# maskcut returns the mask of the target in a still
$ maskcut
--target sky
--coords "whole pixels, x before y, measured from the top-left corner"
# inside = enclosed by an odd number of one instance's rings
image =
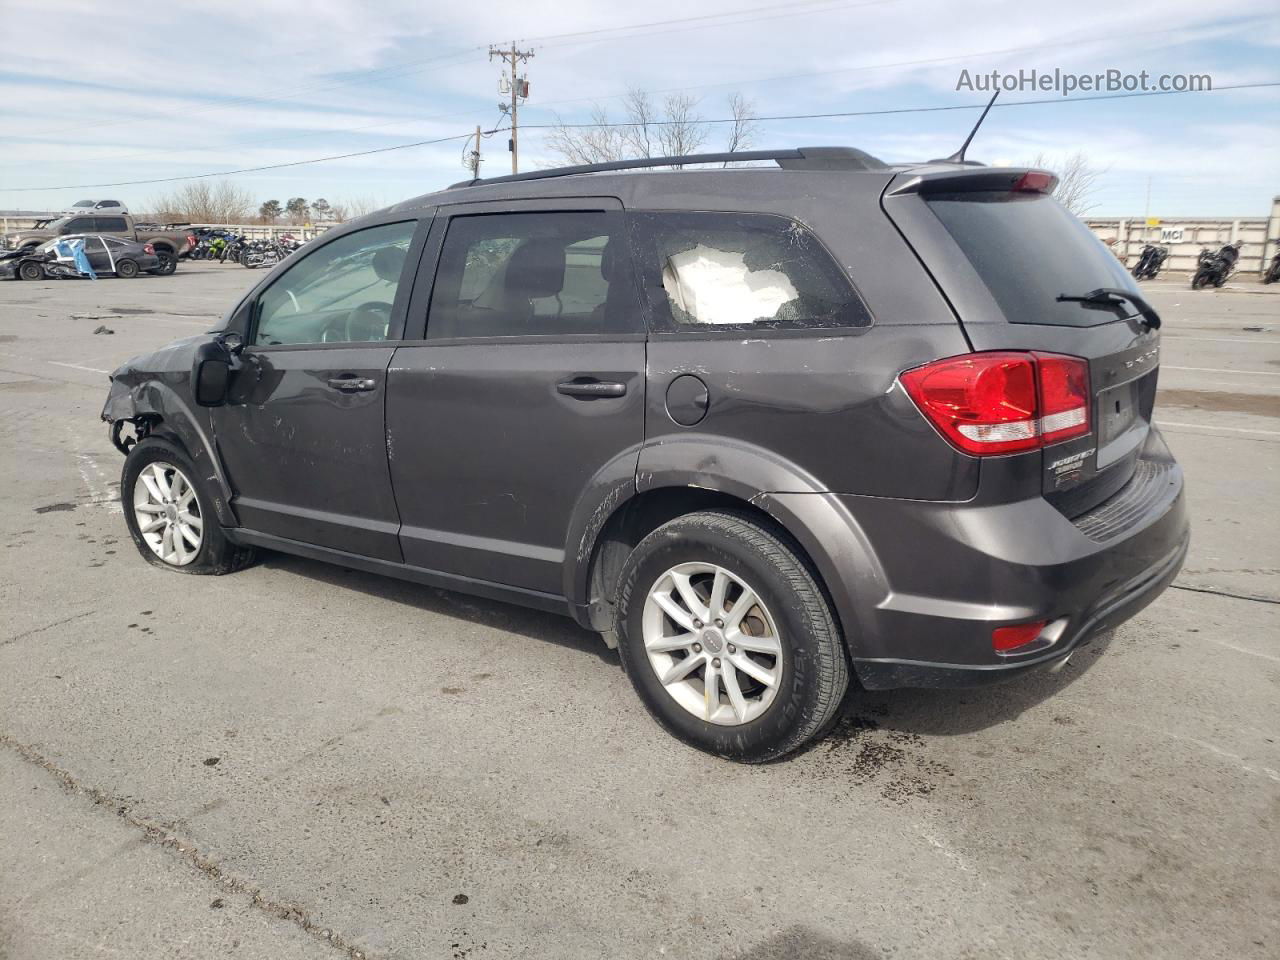
[[[956,88],[960,75],[1026,70],[1210,75],[1216,92],[1097,100],[1033,91],[1004,92],[970,149],[969,158],[996,165],[1083,153],[1099,174],[1091,214],[1099,216],[1265,216],[1280,187],[1280,86],[1225,87],[1280,82],[1280,23],[1274,0],[1239,0],[1227,5],[1181,0],[1151,4],[1095,0],[1052,5],[998,0],[794,0],[790,3],[652,0],[642,5],[491,0],[480,3],[327,0],[154,4],[136,18],[98,0],[0,1],[0,209],[59,210],[81,199],[117,198],[136,211],[183,182],[90,186],[203,175],[376,150],[375,154],[224,176],[260,201],[298,196],[375,207],[427,193],[464,178],[462,138],[402,149],[385,149],[504,125],[498,109],[500,63],[487,57],[488,45],[516,43],[535,54],[523,67],[532,89],[521,111],[521,170],[560,164],[546,142],[548,124],[586,121],[597,103],[620,119],[619,101],[629,88],[690,94],[704,119],[729,117],[728,96],[740,92],[760,117],[901,110],[913,112],[759,122],[752,149],[851,144],[893,163],[944,156],[957,149],[990,94]],[[510,172],[506,132],[484,139],[482,176]],[[705,149],[722,149],[727,126],[713,126]]]

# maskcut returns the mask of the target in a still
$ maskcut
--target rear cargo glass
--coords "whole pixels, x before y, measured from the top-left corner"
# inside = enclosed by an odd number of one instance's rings
[[[927,196],[928,205],[966,256],[1010,322],[1087,327],[1119,320],[1116,310],[1091,308],[1077,302],[1057,302],[1059,294],[1080,296],[1101,287],[1136,289],[1126,269],[1080,220],[1047,195],[1032,193],[982,191]]]

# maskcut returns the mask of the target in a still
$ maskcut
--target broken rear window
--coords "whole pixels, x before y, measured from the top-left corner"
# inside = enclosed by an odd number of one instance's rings
[[[650,212],[631,215],[637,255],[656,329],[667,331],[830,328],[869,325],[870,316],[849,281],[811,232],[795,221],[775,215],[701,212]]]

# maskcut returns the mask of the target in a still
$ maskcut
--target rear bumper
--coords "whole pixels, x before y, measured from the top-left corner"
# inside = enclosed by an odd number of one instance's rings
[[[1055,663],[1097,635],[1129,619],[1157,597],[1179,573],[1190,542],[1182,473],[1154,428],[1141,455],[1149,468],[1138,472],[1129,486],[1087,516],[1069,519],[1041,497],[1010,503],[987,505],[842,498],[879,568],[874,595],[867,595],[868,578],[840,571],[850,594],[858,590],[856,624],[844,624],[854,667],[864,687],[873,688],[982,685]],[[995,653],[991,633],[997,627],[1046,620],[1054,625],[1023,652]]]
[[[1135,577],[1082,613],[1050,649],[1021,658],[1006,658],[1000,663],[962,664],[890,659],[855,659],[855,667],[862,685],[872,690],[905,687],[959,688],[980,686],[1002,681],[1059,663],[1098,635],[1117,626],[1135,615],[1157,598],[1181,570],[1189,544],[1188,534],[1178,546],[1151,569]]]

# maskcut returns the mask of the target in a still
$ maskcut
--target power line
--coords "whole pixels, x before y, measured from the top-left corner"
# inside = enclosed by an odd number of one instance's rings
[[[30,192],[65,189],[83,189],[152,184],[226,176],[313,164],[370,155],[471,138],[475,133],[463,133],[450,136],[330,156],[233,170],[155,179],[93,184],[72,184],[53,186],[10,187],[0,188],[4,192]],[[1210,90],[1154,91],[996,102],[994,110],[1023,106],[1076,103],[1149,97],[1215,93],[1235,90],[1280,87],[1280,81],[1223,85]],[[844,118],[984,109],[986,103],[909,107],[874,110],[780,115],[752,118],[760,122]],[[562,125],[571,128],[610,126],[631,126],[635,124],[623,121],[602,124],[588,123]],[[709,124],[733,123],[738,118],[714,118],[698,121]],[[526,124],[525,129],[545,129],[563,126],[559,124]],[[486,136],[510,129],[500,127],[482,132]],[[668,125],[681,121],[650,121],[651,125]]]
[[[884,5],[902,0],[862,0],[856,3],[845,0],[804,0],[804,2],[785,4],[775,4],[726,12],[657,21],[535,37],[521,37],[521,42],[543,46],[562,46],[582,42],[591,42],[597,39],[616,39],[601,35],[621,33],[623,37],[655,35],[646,31],[655,27],[679,26],[683,29],[700,29],[712,26],[729,26],[782,17],[799,16],[830,12],[840,9]],[[715,20],[700,27],[691,27],[687,24]],[[768,12],[770,16],[754,17],[749,15]],[[732,19],[727,24],[719,21],[741,17],[748,19]],[[669,32],[662,30],[655,33]],[[812,7],[820,9],[803,9]]]
[[[1163,96],[1280,86],[1280,81],[1220,85],[1209,90],[1151,91],[1071,97],[1057,97],[1028,100],[995,102],[994,109],[1022,106],[1123,99],[1140,97]],[[855,117],[955,111],[981,109],[986,104],[965,104],[889,109],[766,116],[749,118],[755,122],[846,118]],[[632,120],[600,123],[562,123],[524,124],[525,129],[544,129],[636,126]],[[737,122],[738,118],[699,119],[699,123],[718,124]],[[679,120],[645,121],[649,126],[670,125],[688,122]]]
[[[656,94],[767,83],[906,66],[919,66],[958,61],[979,57],[994,56],[1062,46],[1073,46],[1085,41],[1079,37],[1063,40],[932,58],[859,65],[825,70],[697,85],[660,89],[649,92]],[[198,147],[194,149],[204,149],[245,144],[275,143],[343,133],[350,133],[407,123],[453,118],[470,114],[470,109],[451,113],[426,117],[398,119],[343,129],[272,138],[265,140],[251,138],[243,141],[232,141]],[[581,37],[589,35],[696,21],[703,21],[711,17],[720,18],[780,8],[790,9],[791,5],[786,4],[752,8],[741,11],[662,21],[566,34],[550,35],[534,38],[528,42]],[[824,9],[800,10],[800,14],[829,12],[840,8],[869,6],[895,2],[900,0],[866,0],[856,3],[839,3],[832,7],[835,0],[812,0],[812,3],[803,3],[796,6],[820,6]],[[115,162],[139,156],[174,156],[174,151],[157,153],[153,151],[97,158],[83,158],[78,160],[56,161],[49,165],[65,165],[101,160],[105,162]],[[615,99],[627,96],[626,92],[592,97],[573,98],[550,101],[538,105],[533,109],[544,109],[555,106]],[[195,113],[218,109],[241,102],[256,100],[264,103],[294,99],[302,93],[270,98],[245,98],[189,112]],[[1153,30],[1128,33],[1126,37],[1131,38],[1178,32],[1184,28],[1162,28]],[[467,48],[416,63],[428,63],[447,59],[484,48]],[[360,79],[353,79],[306,90],[329,89],[350,83],[365,82]],[[1259,18],[1250,16],[1239,21],[1233,27],[1248,24]],[[398,69],[406,64],[365,72],[371,74]],[[0,168],[25,167],[30,163],[0,165]],[[687,29],[702,29],[718,23],[704,23]],[[108,121],[83,125],[90,126],[130,121]],[[84,127],[75,127],[67,130],[78,130]],[[538,125],[525,124],[531,128]],[[48,136],[53,133],[35,135]],[[765,16],[757,19],[770,19]]]
[[[784,81],[912,66],[923,66],[1046,49],[1077,46],[1090,38],[1073,37],[1067,39],[991,50],[977,51],[938,57],[866,64],[756,78],[668,88],[646,91],[655,94],[682,92],[692,90],[747,86]],[[541,109],[547,106],[619,99],[628,95],[626,92],[556,101],[533,108]],[[1161,28],[1153,30],[1130,32],[1125,35],[1126,39],[1180,32],[1185,28]],[[1233,28],[1251,23],[1262,18],[1249,16],[1236,23]]]

